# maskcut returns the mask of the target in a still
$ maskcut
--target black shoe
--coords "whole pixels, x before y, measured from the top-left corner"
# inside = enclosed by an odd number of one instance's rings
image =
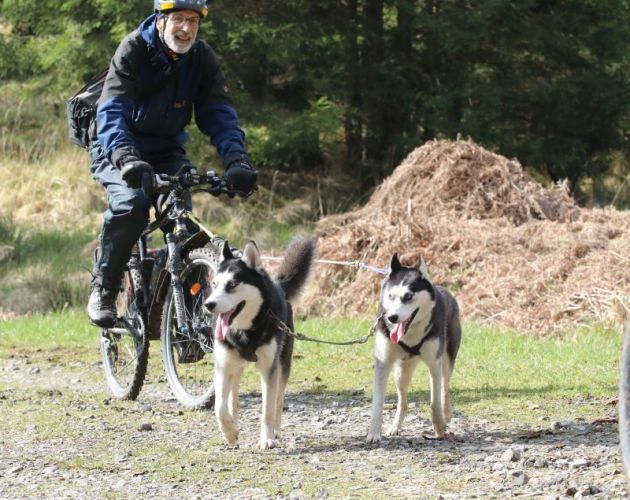
[[[116,300],[118,294],[118,290],[111,290],[95,285],[92,289],[89,299],[87,309],[88,316],[91,322],[97,326],[104,328],[109,328],[113,327],[117,319]]]

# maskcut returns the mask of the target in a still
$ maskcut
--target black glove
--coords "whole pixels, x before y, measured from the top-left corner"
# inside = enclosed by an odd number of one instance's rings
[[[231,190],[237,191],[248,196],[256,190],[257,186],[257,172],[253,168],[248,157],[242,153],[233,153],[226,158],[225,165],[227,187]]]
[[[147,196],[151,196],[155,189],[155,174],[151,165],[143,160],[134,159],[123,163],[121,169],[121,176],[128,186],[133,189],[142,189]]]

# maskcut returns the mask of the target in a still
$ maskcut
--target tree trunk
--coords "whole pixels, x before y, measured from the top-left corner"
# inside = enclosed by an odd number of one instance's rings
[[[357,0],[347,0],[347,18],[345,40],[345,59],[347,104],[344,121],[346,149],[346,164],[349,172],[359,172],[363,170],[362,164],[363,158],[363,121],[361,115],[362,98],[361,93],[361,76],[360,59],[358,40],[358,9]]]
[[[392,124],[385,124],[383,110],[386,91],[381,85],[381,66],[383,62],[384,54],[383,25],[383,0],[365,0],[364,9],[364,41],[362,55],[365,94],[364,107],[367,123],[365,145],[365,161],[367,170],[361,178],[363,189],[367,189],[377,183],[383,177],[383,162],[387,155],[388,144],[386,138],[386,128]]]

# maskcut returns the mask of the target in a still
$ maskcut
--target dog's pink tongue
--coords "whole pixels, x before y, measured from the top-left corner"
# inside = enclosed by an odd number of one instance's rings
[[[218,316],[215,327],[215,338],[220,341],[224,341],[226,335],[229,327],[229,321],[232,311],[225,313],[220,313]]]
[[[398,344],[400,340],[403,336],[404,334],[404,330],[403,323],[397,323],[394,327],[390,334],[390,339],[394,344]]]

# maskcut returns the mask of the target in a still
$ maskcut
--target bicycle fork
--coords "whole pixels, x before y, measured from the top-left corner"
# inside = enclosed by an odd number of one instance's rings
[[[182,266],[182,261],[179,248],[177,244],[177,237],[169,232],[166,236],[167,249],[169,254],[168,268],[171,278],[171,286],[173,293],[173,299],[175,308],[177,323],[177,328],[180,333],[187,335],[189,334],[189,329],[187,321],[184,295],[181,278]]]

